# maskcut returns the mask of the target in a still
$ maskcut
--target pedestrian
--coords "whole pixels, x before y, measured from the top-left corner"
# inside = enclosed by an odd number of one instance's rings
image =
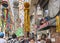
[[[46,37],[46,34],[42,34],[40,43],[46,43],[46,39],[45,41]]]
[[[30,43],[36,43],[34,39],[32,37],[29,42]]]
[[[38,42],[36,43],[40,43],[40,39],[36,41]]]
[[[4,33],[2,32],[0,32],[0,43],[7,43],[7,41],[2,37],[4,37]]]
[[[12,39],[9,40],[8,43],[19,43],[19,42],[15,33],[12,34]]]
[[[24,38],[24,36],[20,39],[20,43],[29,43],[29,38]]]
[[[42,39],[40,42],[41,43],[46,43],[46,41]]]
[[[48,39],[47,38],[46,43],[52,43],[51,40],[52,39]]]
[[[10,43],[12,38],[13,37],[8,37],[7,42]]]
[[[47,43],[52,43],[50,38],[49,33],[47,33],[46,42]]]
[[[37,39],[37,43],[40,43],[41,39],[41,37],[40,35]]]
[[[19,37],[21,38],[20,41],[20,43],[24,43],[25,42],[24,37],[24,36]]]

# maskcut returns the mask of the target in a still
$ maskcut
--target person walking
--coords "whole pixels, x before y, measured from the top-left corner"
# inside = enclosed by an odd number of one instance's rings
[[[8,43],[19,43],[19,42],[15,33],[12,34],[12,39],[9,40]]]
[[[45,41],[46,37],[46,34],[42,34],[41,38],[40,43],[46,43],[46,39]]]
[[[30,43],[36,43],[34,39],[32,37],[29,42]]]
[[[47,33],[46,42],[47,43],[52,43],[50,38],[49,33]]]
[[[2,37],[4,37],[4,33],[2,32],[0,32],[0,43],[7,43],[7,41]]]

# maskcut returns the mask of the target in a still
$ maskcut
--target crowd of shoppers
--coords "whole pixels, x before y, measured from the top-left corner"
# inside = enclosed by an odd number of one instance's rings
[[[7,40],[4,38],[2,37],[4,37],[4,33],[2,32],[0,32],[0,43],[52,43],[50,39],[47,38],[45,34],[42,34],[41,39],[37,40],[34,39],[36,38],[27,38],[25,39],[23,35],[21,39],[21,37],[17,37],[15,33],[12,34],[12,37],[9,38],[9,36]]]

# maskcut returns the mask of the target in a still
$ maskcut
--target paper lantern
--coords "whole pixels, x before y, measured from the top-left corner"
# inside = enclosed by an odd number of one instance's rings
[[[25,2],[24,5],[25,8],[27,8],[31,5],[27,2]]]
[[[4,7],[8,7],[8,5],[7,1],[3,1],[2,4]]]

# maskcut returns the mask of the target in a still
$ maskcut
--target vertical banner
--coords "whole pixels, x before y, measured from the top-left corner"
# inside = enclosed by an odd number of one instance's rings
[[[60,32],[60,16],[56,16],[56,32]]]
[[[26,2],[24,4],[25,9],[24,10],[25,14],[24,15],[24,28],[25,36],[23,37],[29,37],[29,34],[28,34],[30,31],[30,21],[29,10],[29,4],[30,3]]]
[[[9,0],[2,0],[2,27],[1,31],[4,32],[5,35],[6,25],[6,21],[7,19],[5,18],[9,17],[5,15],[8,15],[8,9],[7,11],[8,3],[7,1]]]
[[[2,27],[1,31],[3,31],[6,23],[6,18],[5,20],[6,17],[5,8],[2,8]]]
[[[24,17],[24,29],[26,32],[30,32],[30,21],[29,10],[29,3],[24,3],[25,8],[24,11],[25,12]]]

